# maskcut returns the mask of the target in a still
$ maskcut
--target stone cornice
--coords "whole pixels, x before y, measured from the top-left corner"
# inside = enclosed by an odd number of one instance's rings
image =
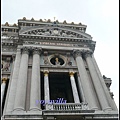
[[[90,43],[92,41],[86,38],[70,38],[70,37],[56,37],[56,36],[39,36],[39,35],[33,35],[33,36],[30,36],[30,35],[28,36],[28,35],[20,35],[19,37],[20,37],[20,39],[28,39],[29,40],[29,39],[45,39],[45,40],[56,40],[57,41],[57,40],[60,40],[60,41],[68,41],[68,42],[71,41],[71,42],[87,42],[87,43]],[[93,42],[93,41],[92,42]]]
[[[1,27],[4,28],[10,28],[19,29],[19,27],[17,26],[11,26],[13,25],[9,26],[2,25]]]
[[[17,46],[15,45],[17,44],[13,43],[2,42],[2,45],[7,46]]]
[[[67,25],[76,26],[82,26],[87,27],[87,26],[80,23],[77,24],[73,22],[69,23],[68,24],[66,20],[62,21],[64,22],[59,22],[58,20],[52,21],[50,19],[46,20],[47,19],[41,20],[43,19],[36,20],[35,21],[33,17],[30,21],[30,19],[26,19],[26,17],[23,17],[23,19],[19,19],[18,22],[22,22],[31,23],[41,23],[45,24],[48,23],[52,23],[53,24],[54,23]]]

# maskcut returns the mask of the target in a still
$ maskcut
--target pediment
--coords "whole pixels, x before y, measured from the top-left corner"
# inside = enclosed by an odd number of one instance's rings
[[[62,27],[55,27],[47,26],[43,27],[37,26],[26,27],[28,26],[24,27],[26,26],[22,27],[20,31],[19,30],[19,35],[32,36],[43,36],[41,37],[45,36],[49,37],[53,36],[58,37],[75,38],[81,38],[85,39],[85,38],[89,40],[93,39],[92,38],[89,34],[76,30],[72,29],[70,29]]]

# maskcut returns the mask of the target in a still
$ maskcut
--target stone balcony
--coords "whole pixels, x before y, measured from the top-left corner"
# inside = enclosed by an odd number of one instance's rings
[[[89,110],[88,105],[87,103],[63,103],[61,104],[56,103],[52,104],[46,104],[45,106],[46,110],[54,110],[58,111],[62,110],[66,111],[64,110]]]
[[[45,107],[47,109],[43,110],[43,115],[45,116],[47,116],[51,115],[49,116],[54,115],[58,116],[61,115],[59,116],[63,115],[67,116],[70,115],[74,116],[75,115],[83,114],[90,113],[90,114],[95,112],[95,110],[91,110],[88,108],[88,104],[86,103],[67,103],[61,104],[56,103],[52,104],[46,104]]]

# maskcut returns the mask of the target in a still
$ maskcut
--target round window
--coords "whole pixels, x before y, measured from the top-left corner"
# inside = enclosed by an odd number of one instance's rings
[[[63,65],[65,63],[63,59],[59,57],[54,56],[54,57],[50,59],[50,62],[54,65]]]

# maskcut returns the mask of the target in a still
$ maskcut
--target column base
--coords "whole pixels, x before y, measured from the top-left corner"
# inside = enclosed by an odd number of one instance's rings
[[[112,111],[112,108],[110,107],[106,107],[108,108],[103,109],[103,111]]]
[[[13,110],[12,114],[25,114],[27,112],[23,109],[25,108],[17,108]]]
[[[41,109],[37,110],[33,109],[29,111],[27,111],[27,114],[37,114],[42,115],[42,110]]]
[[[93,107],[89,109],[92,110],[99,111],[100,109],[96,107]]]

